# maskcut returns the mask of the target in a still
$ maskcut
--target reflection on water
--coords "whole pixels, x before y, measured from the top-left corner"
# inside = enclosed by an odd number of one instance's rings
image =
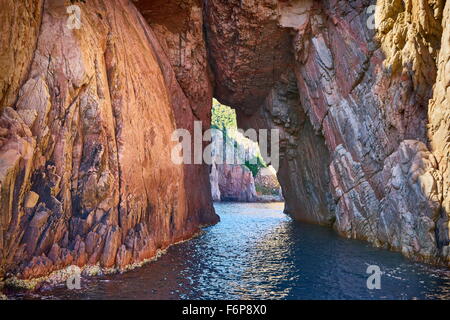
[[[82,290],[69,291],[62,286],[32,295],[18,296],[24,298],[73,299],[450,299],[450,271],[411,262],[403,258],[400,254],[373,248],[367,243],[338,237],[332,230],[317,226],[296,223],[282,213],[283,204],[248,204],[220,203],[215,205],[217,212],[221,217],[221,223],[206,229],[200,237],[170,248],[159,260],[136,270],[121,274],[82,280]],[[383,272],[380,290],[368,290],[366,286],[367,277],[366,270],[368,265],[378,265]]]

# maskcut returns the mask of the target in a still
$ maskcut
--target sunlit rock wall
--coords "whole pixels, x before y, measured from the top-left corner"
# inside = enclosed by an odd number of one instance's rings
[[[193,110],[199,102],[185,93],[177,80],[169,58],[152,30],[133,4],[125,0],[78,3],[81,10],[81,25],[79,29],[67,28],[69,1],[48,0],[44,3],[8,1],[2,12],[12,16],[12,23],[7,19],[0,20],[10,36],[2,35],[2,108],[0,118],[0,254],[2,274],[24,278],[36,278],[70,265],[99,265],[105,268],[121,268],[154,257],[157,250],[194,235],[201,225],[216,222],[209,191],[208,168],[204,166],[178,166],[171,161],[171,134],[178,127],[191,128],[196,117]],[[203,116],[206,122],[209,116],[206,112]]]

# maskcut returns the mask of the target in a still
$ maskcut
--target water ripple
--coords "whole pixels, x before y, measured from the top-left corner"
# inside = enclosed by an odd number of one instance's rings
[[[39,298],[56,299],[242,299],[450,299],[450,274],[448,270],[444,270],[406,260],[400,254],[374,248],[367,243],[338,237],[332,230],[321,227],[296,223],[282,213],[283,204],[245,204],[222,203],[214,205],[221,218],[220,223],[207,229],[200,237],[170,248],[160,259],[141,268],[121,275],[83,279],[81,291],[68,291],[63,286],[40,294]],[[383,272],[380,290],[368,290],[366,286],[367,277],[366,270],[368,265],[378,265]],[[38,298],[23,294],[22,298]]]

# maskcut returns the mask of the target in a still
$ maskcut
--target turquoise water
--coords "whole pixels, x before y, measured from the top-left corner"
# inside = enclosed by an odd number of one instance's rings
[[[214,206],[221,219],[220,223],[206,229],[202,235],[190,241],[172,247],[158,260],[128,273],[82,279],[81,290],[69,290],[62,286],[37,293],[16,296],[20,298],[71,299],[450,299],[450,270],[411,262],[397,253],[374,248],[364,242],[340,238],[333,230],[317,226],[297,223],[283,213],[283,203],[267,204],[219,203]],[[368,265],[377,265],[382,270],[380,290],[368,290],[366,283],[368,276],[366,272]]]

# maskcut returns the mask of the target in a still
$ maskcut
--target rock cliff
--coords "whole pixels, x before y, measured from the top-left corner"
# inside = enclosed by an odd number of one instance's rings
[[[14,275],[28,280],[74,264],[81,266],[100,264],[104,268],[120,268],[153,257],[159,249],[194,235],[201,225],[217,222],[210,195],[209,168],[205,165],[174,165],[171,160],[171,134],[176,127],[193,131],[195,119],[209,128],[212,96],[237,109],[240,128],[277,128],[281,134],[279,179],[286,202],[286,211],[298,220],[331,225],[344,236],[368,240],[378,246],[394,249],[413,259],[450,265],[449,232],[450,198],[450,2],[441,0],[354,0],[348,1],[278,0],[164,0],[91,0],[77,3],[81,11],[81,28],[71,29],[67,27],[71,0],[3,0],[0,17],[0,176],[0,277]]]
[[[198,99],[194,88],[183,87],[183,81],[177,79],[182,70],[172,67],[171,56],[158,41],[158,35],[152,30],[133,4],[128,1],[91,1],[81,4],[81,27],[73,29],[67,27],[69,1],[6,1],[6,19],[1,19],[2,30],[6,30],[2,39],[2,60],[0,136],[0,171],[1,193],[0,256],[3,273],[27,279],[40,277],[70,265],[97,265],[106,268],[121,268],[153,257],[157,251],[175,242],[189,238],[199,230],[199,226],[218,221],[211,203],[207,167],[200,165],[177,166],[171,160],[171,134],[177,128],[192,128],[194,120],[198,120],[196,108],[207,108]],[[205,99],[212,99],[212,89],[202,86],[201,96]],[[197,27],[201,33],[201,15],[193,13]],[[209,111],[201,111],[201,118],[209,124]],[[198,55],[187,56],[185,60],[198,62]],[[209,83],[208,75],[203,73],[204,82]]]
[[[210,171],[211,193],[214,201],[252,202],[257,200],[254,177],[252,172],[245,164],[246,158],[255,158],[257,144],[247,138],[238,134],[236,128],[230,127],[222,130],[218,129],[213,130],[211,136],[211,158],[212,158]]]

